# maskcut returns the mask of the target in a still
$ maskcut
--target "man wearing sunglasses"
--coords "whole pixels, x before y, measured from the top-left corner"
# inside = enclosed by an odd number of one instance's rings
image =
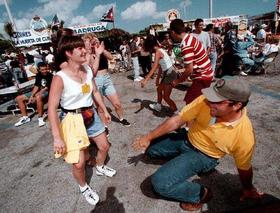
[[[201,185],[195,182],[186,181],[191,177],[200,173],[204,173],[212,170],[218,165],[219,159],[228,154],[233,156],[238,172],[243,189],[241,200],[248,198],[259,198],[264,194],[257,191],[252,183],[253,175],[251,162],[255,145],[255,139],[252,125],[247,115],[247,111],[246,107],[251,93],[248,85],[240,79],[236,77],[220,79],[215,82],[208,88],[202,89],[202,95],[197,98],[192,102],[184,107],[179,114],[168,119],[147,134],[135,140],[133,144],[134,149],[139,150],[144,150],[146,155],[152,158],[172,159],[158,169],[152,177],[152,184],[156,192],[167,198],[179,201],[181,209],[188,210],[198,210],[213,197],[210,188]],[[186,122],[190,123],[188,133],[186,130],[175,133],[170,133],[185,124]]]

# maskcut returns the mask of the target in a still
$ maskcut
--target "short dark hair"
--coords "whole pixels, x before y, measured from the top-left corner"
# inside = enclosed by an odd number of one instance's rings
[[[199,18],[197,18],[194,23],[195,26],[198,26],[200,24],[198,23],[204,22],[203,19]]]
[[[72,35],[73,36],[66,35],[61,38],[58,44],[58,55],[64,60],[62,61],[67,61],[66,52],[67,51],[68,51],[72,52],[74,48],[81,47],[85,47],[84,42],[80,36],[76,36]]]
[[[183,20],[179,19],[175,19],[170,23],[170,27],[169,30],[173,31],[177,34],[181,34],[181,33],[185,32],[185,26]]]
[[[225,23],[225,27],[226,25],[229,29],[233,29],[233,25],[231,21],[229,21]]]
[[[40,62],[37,64],[37,68],[40,69],[42,67],[47,67],[48,66],[47,63],[43,62]]]
[[[250,100],[248,100],[244,102],[230,100],[229,106],[233,106],[240,102],[242,105],[238,110],[239,111],[243,109],[245,107],[246,107],[249,101]]]
[[[207,31],[211,31],[209,30],[213,29],[214,25],[213,24],[209,24],[207,25],[205,30]]]

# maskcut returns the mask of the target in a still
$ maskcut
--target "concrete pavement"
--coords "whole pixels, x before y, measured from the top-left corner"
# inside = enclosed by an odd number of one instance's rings
[[[113,122],[109,125],[110,133],[109,139],[112,145],[110,149],[108,165],[117,170],[117,175],[111,179],[95,175],[95,168],[87,168],[87,174],[89,183],[100,194],[101,202],[94,208],[87,203],[80,193],[77,185],[71,174],[71,167],[61,160],[54,159],[52,149],[52,139],[48,125],[38,128],[37,115],[34,116],[31,122],[19,127],[13,126],[20,116],[7,115],[0,117],[0,212],[101,212],[108,213],[112,212],[121,213],[147,212],[151,213],[166,212],[183,212],[177,202],[164,200],[153,193],[150,182],[150,177],[163,162],[143,160],[140,154],[132,150],[131,145],[135,137],[149,131],[171,115],[166,109],[163,113],[157,113],[149,109],[148,105],[157,99],[153,80],[150,81],[146,88],[142,89],[138,83],[134,83],[129,77],[130,73],[122,73],[112,74],[112,78],[120,95],[126,118],[132,123],[131,127],[123,127],[113,116]],[[280,82],[279,75],[251,76],[246,77],[253,89],[252,97],[248,107],[250,116],[256,131],[257,144],[253,161],[255,186],[266,193],[262,201],[250,201],[240,202],[239,197],[241,188],[233,159],[229,156],[222,159],[214,172],[200,177],[194,177],[194,181],[201,182],[213,190],[214,198],[208,204],[203,206],[203,212],[280,212],[280,175],[279,164],[280,136],[279,132],[280,120]],[[183,103],[185,85],[178,89],[174,89],[172,95],[178,106],[183,107]],[[106,102],[113,115],[116,115],[111,105]]]

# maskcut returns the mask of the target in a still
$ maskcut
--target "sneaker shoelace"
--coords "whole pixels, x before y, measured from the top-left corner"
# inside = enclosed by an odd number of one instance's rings
[[[83,194],[89,197],[94,200],[96,200],[93,195],[92,193],[96,192],[95,191],[91,189],[91,191],[89,187],[87,187],[87,189],[82,192]]]
[[[102,169],[113,172],[114,170],[106,166],[103,166]]]

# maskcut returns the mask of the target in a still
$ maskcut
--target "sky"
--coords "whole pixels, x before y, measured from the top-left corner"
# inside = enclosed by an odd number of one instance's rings
[[[56,13],[59,19],[65,21],[64,27],[83,24],[96,23],[109,8],[114,6],[115,26],[131,33],[136,33],[152,24],[159,23],[165,23],[167,11],[171,9],[178,10],[182,19],[187,20],[199,18],[209,18],[209,13],[208,0],[121,0],[38,0],[7,0],[11,12],[16,24],[17,30],[22,30],[29,29],[29,25],[32,18],[36,15],[42,16],[49,24]],[[257,15],[275,10],[276,0],[212,0],[213,4],[213,17],[233,15]],[[4,23],[9,21],[8,15],[4,4],[4,0],[0,0],[0,33],[3,33],[3,27]],[[109,29],[113,24],[109,23]]]

